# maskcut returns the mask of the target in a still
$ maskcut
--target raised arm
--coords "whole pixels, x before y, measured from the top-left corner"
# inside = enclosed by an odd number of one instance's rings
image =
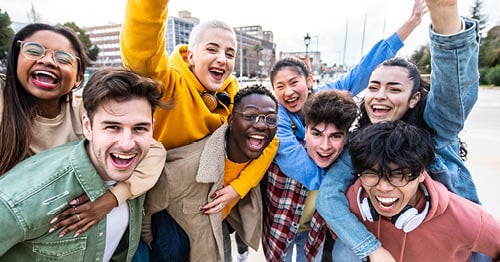
[[[168,0],[129,0],[127,1],[125,18],[120,36],[120,44],[123,63],[126,68],[150,77],[161,80],[162,75],[160,73],[168,70],[168,55],[165,50],[166,44],[165,36],[168,11]]]
[[[427,11],[424,0],[415,0],[411,15],[407,21],[393,34],[388,38],[380,41],[373,46],[367,55],[364,56],[359,63],[352,68],[349,72],[341,76],[335,81],[328,82],[323,86],[319,87],[319,90],[324,89],[337,89],[350,91],[353,95],[357,95],[366,88],[372,71],[381,63],[386,60],[395,56],[398,51],[402,48],[404,44],[403,42],[417,26],[421,23],[422,17]]]

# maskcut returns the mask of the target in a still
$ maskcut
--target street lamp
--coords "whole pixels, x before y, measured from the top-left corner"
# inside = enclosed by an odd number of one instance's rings
[[[306,47],[306,58],[309,59],[308,54],[308,47],[311,41],[311,38],[308,33],[307,33],[305,37],[304,38],[304,43]]]

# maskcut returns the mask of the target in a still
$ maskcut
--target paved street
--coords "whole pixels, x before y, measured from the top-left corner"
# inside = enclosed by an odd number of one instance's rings
[[[478,189],[480,199],[487,210],[500,217],[500,207],[499,203],[500,197],[500,87],[493,89],[480,89],[478,101],[472,111],[461,134],[461,138],[468,144],[468,159],[465,163],[471,172]]]

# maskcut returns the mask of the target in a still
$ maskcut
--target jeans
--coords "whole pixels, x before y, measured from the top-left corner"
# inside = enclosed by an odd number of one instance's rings
[[[367,258],[360,259],[354,252],[338,239],[335,242],[333,250],[333,260],[335,261],[350,262],[354,262],[367,261]]]
[[[189,239],[187,235],[183,230],[166,210],[162,210],[152,215],[151,220],[153,239],[150,250],[145,242],[141,239],[138,249],[133,258],[133,262],[160,261],[189,261]]]
[[[307,240],[308,234],[309,233],[307,230],[302,232],[298,232],[295,236],[294,240],[290,243],[289,248],[286,255],[285,261],[288,262],[292,262],[292,257],[294,247],[296,251],[296,262],[306,262],[307,260],[304,251]],[[316,255],[313,260],[315,262],[320,262],[322,258],[324,245],[322,244],[321,248],[320,249]]]

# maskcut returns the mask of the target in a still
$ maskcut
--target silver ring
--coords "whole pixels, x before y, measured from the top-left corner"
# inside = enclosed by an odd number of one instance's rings
[[[78,221],[82,220],[80,219],[80,215],[78,214],[76,214]]]
[[[77,212],[76,206],[73,206],[73,211],[75,215]]]
[[[220,209],[224,208],[223,207],[223,204],[221,203],[219,203],[217,207]]]

